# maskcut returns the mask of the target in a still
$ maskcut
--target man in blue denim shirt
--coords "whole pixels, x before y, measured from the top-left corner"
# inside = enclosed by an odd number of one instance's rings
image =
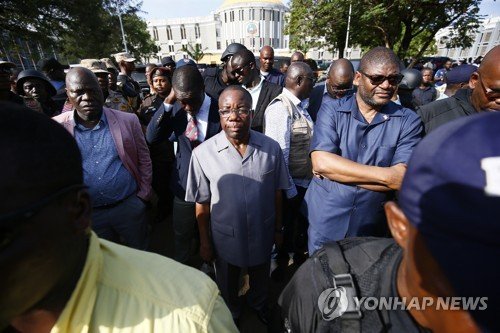
[[[399,189],[406,168],[406,164],[415,146],[421,138],[422,128],[420,118],[412,111],[390,101],[402,76],[399,71],[399,60],[392,50],[381,47],[377,47],[365,54],[355,75],[354,84],[358,86],[358,92],[354,95],[335,100],[326,95],[316,121],[311,147],[311,157],[315,176],[306,193],[305,200],[310,225],[308,232],[309,253],[311,254],[327,242],[355,236],[383,236],[387,234],[382,205],[394,191]]]

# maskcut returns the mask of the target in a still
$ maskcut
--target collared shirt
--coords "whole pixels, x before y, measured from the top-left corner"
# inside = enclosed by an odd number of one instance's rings
[[[265,113],[265,127],[264,134],[278,142],[283,151],[286,165],[288,166],[290,151],[290,140],[292,124],[293,120],[288,111],[281,101],[275,101],[268,106]],[[308,104],[308,100],[302,101],[286,88],[284,88],[282,94],[291,101],[292,104],[296,106],[301,115],[307,120],[311,128],[313,128],[313,122],[309,114],[306,109],[301,106],[304,104]],[[306,188],[309,186],[310,180],[306,179],[298,179],[294,178],[293,180],[294,184]],[[288,198],[295,196],[297,191],[293,188],[287,195]]]
[[[259,265],[269,260],[274,239],[275,217],[275,194],[277,190],[290,188],[292,186],[280,147],[275,141],[258,132],[251,130],[249,142],[243,158],[228,140],[225,133],[221,132],[208,140],[193,150],[188,176],[185,200],[191,202],[210,203],[211,209],[210,220],[213,240],[216,253],[226,261],[234,265],[242,267]]]
[[[420,140],[422,133],[422,126],[420,118],[415,112],[391,102],[383,107],[376,115],[369,125],[358,109],[355,95],[340,99],[336,99],[326,96],[316,122],[310,151],[324,151],[338,155],[360,164],[383,167],[388,167],[401,163],[407,163],[414,148]],[[314,177],[307,191],[305,198],[310,226],[317,233],[331,240],[337,240],[353,236],[376,236],[385,233],[385,219],[382,205],[387,199],[387,193],[367,190],[352,184],[345,184],[330,180],[326,178],[322,179]]]
[[[51,333],[78,332],[146,333],[151,332],[237,332],[229,311],[224,303],[214,282],[201,272],[162,256],[132,249],[100,239],[92,232],[85,264],[77,285],[51,332]]]
[[[257,106],[257,104],[260,94],[263,83],[265,81],[263,77],[261,76],[259,76],[260,79],[259,84],[251,88],[247,88],[247,87],[243,85],[244,88],[249,92],[252,97],[252,109],[255,110]]]
[[[136,192],[137,188],[137,184],[134,178],[131,174],[125,167],[118,154],[104,111],[99,122],[94,128],[87,128],[75,121],[75,128],[74,135],[81,152],[83,162],[84,182],[89,188],[89,193],[94,207],[109,205],[126,198]]]
[[[211,101],[210,97],[206,94],[204,94],[204,99],[199,111],[196,115],[197,124],[198,132],[198,141],[201,142],[205,141],[208,125],[208,121]],[[170,112],[174,106],[169,104],[165,103],[164,102],[164,112]],[[186,113],[188,122],[191,120],[192,116],[188,113]]]

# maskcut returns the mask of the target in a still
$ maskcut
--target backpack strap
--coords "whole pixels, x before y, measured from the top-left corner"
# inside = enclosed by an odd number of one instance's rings
[[[346,290],[348,302],[348,306],[345,312],[338,318],[335,320],[340,320],[341,324],[341,332],[350,333],[361,332],[361,319],[362,315],[360,311],[357,307],[354,299],[357,295],[357,291],[350,271],[349,265],[344,256],[343,251],[337,242],[332,242],[320,250],[318,254],[318,260],[320,261],[321,267],[328,281],[327,282],[329,288],[333,288],[342,287]]]

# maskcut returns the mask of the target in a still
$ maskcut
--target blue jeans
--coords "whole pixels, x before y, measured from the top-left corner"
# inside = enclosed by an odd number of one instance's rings
[[[148,245],[148,227],[146,217],[146,204],[134,194],[127,198],[118,205],[108,208],[94,208],[92,215],[92,228],[100,238],[112,241],[117,243],[121,241],[124,245],[141,250],[145,250]]]

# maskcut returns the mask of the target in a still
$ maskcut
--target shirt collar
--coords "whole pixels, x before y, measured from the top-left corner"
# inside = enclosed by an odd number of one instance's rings
[[[262,76],[259,76],[260,80],[259,84],[251,88],[247,88],[244,84],[243,86],[247,91],[251,92],[261,89],[261,87],[263,83],[265,80],[266,79]]]
[[[224,131],[221,131],[217,136],[216,142],[217,150],[218,153],[228,148],[232,145],[227,138],[227,137]],[[261,147],[263,144],[263,138],[256,132],[252,130],[250,130],[250,136],[248,146]]]
[[[98,123],[94,128],[87,128],[80,124],[76,121],[76,108],[73,112],[73,117],[71,117],[71,121],[75,127],[82,131],[86,130],[90,130],[94,129],[98,125],[107,126],[107,119],[105,115],[104,108],[100,119]]]
[[[211,98],[205,93],[203,102],[196,116],[197,119],[208,119],[208,115],[210,107]],[[188,121],[193,117],[188,113],[186,111]]]
[[[289,90],[287,88],[283,88],[283,95],[284,95],[296,106],[301,106],[301,100],[297,97]]]
[[[328,92],[326,83],[324,84],[324,88],[323,95],[325,95],[326,93],[326,95],[330,94]]]

